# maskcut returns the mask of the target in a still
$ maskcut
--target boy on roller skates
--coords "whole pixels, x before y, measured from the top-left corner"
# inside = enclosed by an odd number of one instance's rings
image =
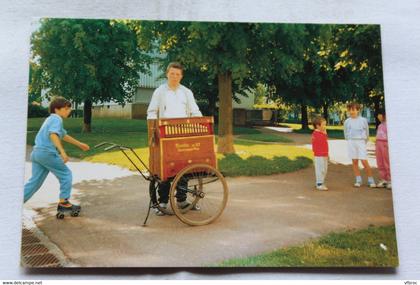
[[[78,147],[84,151],[87,151],[91,148],[86,144],[81,142],[68,135],[66,131],[63,127],[63,119],[67,118],[71,112],[71,103],[63,97],[55,97],[50,103],[49,107],[50,115],[43,123],[35,139],[35,144],[31,153],[32,169],[32,175],[28,182],[24,185],[24,203],[26,203],[39,189],[45,180],[50,171],[56,176],[60,183],[60,187],[59,202],[57,208],[57,218],[63,219],[65,214],[70,214],[73,216],[78,216],[82,207],[72,204],[69,200],[72,188],[72,171],[64,164],[70,161],[62,145],[61,139]]]

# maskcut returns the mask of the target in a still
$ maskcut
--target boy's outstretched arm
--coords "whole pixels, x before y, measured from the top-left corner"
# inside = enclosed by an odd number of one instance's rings
[[[65,163],[69,161],[69,159],[61,143],[61,141],[58,135],[54,133],[51,133],[50,136],[50,138],[52,142],[59,152],[64,162]]]
[[[72,144],[78,147],[84,151],[88,151],[90,148],[87,144],[83,143],[68,135],[65,135],[63,138],[64,141]]]

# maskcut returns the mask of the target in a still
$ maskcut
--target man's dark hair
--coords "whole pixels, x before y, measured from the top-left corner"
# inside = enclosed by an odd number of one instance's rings
[[[324,119],[326,118],[320,117],[322,116],[319,116],[315,117],[312,121],[312,123],[315,130],[317,127],[317,126],[321,125],[322,122],[327,120]]]
[[[71,102],[64,98],[59,96],[57,97],[53,97],[53,98],[50,103],[49,108],[49,112],[52,113],[50,114],[55,113],[55,109],[60,109],[66,107],[71,107]]]
[[[172,68],[180,69],[182,72],[183,74],[184,68],[181,63],[177,62],[172,62],[170,63],[169,64],[166,70],[166,73],[168,73],[169,69]]]

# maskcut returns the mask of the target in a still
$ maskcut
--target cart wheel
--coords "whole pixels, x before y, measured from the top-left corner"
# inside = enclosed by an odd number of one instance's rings
[[[64,219],[64,214],[62,213],[57,213],[56,216],[57,219]]]
[[[156,205],[156,206],[159,210],[167,215],[172,215],[174,214],[170,206],[168,204],[168,207],[166,208],[161,207],[158,202],[160,197],[159,190],[158,192],[160,184],[162,183],[155,179],[154,179],[150,181],[149,188],[149,193],[152,203],[152,205]],[[169,186],[168,188],[168,193],[169,191]]]
[[[221,215],[226,205],[228,198],[228,189],[226,181],[222,174],[212,166],[204,164],[195,164],[185,168],[178,173],[173,182],[170,193],[170,200],[172,208],[176,216],[183,222],[189,225],[196,226],[205,225],[213,222]],[[177,206],[177,197],[182,200],[186,197],[189,206],[182,209]]]

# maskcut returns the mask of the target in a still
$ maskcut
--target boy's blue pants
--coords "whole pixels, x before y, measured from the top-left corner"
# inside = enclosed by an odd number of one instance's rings
[[[72,174],[71,170],[67,167],[60,156],[56,153],[47,152],[39,150],[34,150],[31,154],[32,168],[32,176],[29,180],[24,187],[24,202],[28,201],[39,189],[45,180],[49,172],[51,172],[56,176],[59,181],[60,185],[60,192],[59,199],[66,199],[70,198],[72,186]]]

